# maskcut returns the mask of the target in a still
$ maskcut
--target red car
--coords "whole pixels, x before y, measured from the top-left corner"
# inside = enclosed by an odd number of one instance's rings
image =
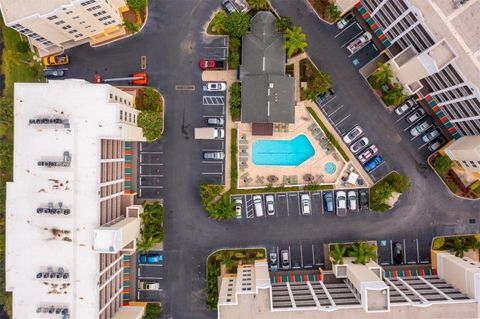
[[[148,84],[148,77],[146,73],[138,73],[130,75],[132,77],[138,78],[140,79],[133,80],[129,83],[132,85],[136,85],[147,86]]]
[[[225,69],[226,67],[226,65],[225,60],[215,60],[201,59],[199,63],[200,68],[203,70],[207,70],[211,69],[212,70]]]
[[[377,154],[378,153],[378,149],[375,145],[371,145],[359,155],[358,156],[359,161],[363,164],[367,162],[372,156]]]

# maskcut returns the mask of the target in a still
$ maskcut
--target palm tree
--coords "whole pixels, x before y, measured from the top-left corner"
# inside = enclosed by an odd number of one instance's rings
[[[460,237],[456,237],[452,240],[454,241],[450,241],[447,243],[447,247],[451,253],[452,253],[456,256],[462,258],[464,257],[464,253],[468,251],[470,248],[465,243],[464,239]]]
[[[258,11],[263,10],[268,8],[267,0],[249,0],[248,3],[251,9],[255,11]]]
[[[306,36],[302,31],[301,27],[294,27],[294,28],[286,30],[284,36],[285,40],[284,47],[287,51],[287,53],[288,57],[292,57],[293,55],[299,51],[303,52],[305,48],[306,48],[308,44],[306,41]]]
[[[371,246],[368,242],[364,241],[364,242],[355,243],[351,246],[349,251],[348,254],[350,257],[355,257],[355,259],[352,263],[360,264],[364,265],[372,259],[376,259],[377,258],[376,253],[376,246],[372,245]]]
[[[388,106],[397,105],[404,101],[406,97],[404,91],[403,93],[403,88],[400,84],[396,83],[393,88],[389,89],[388,91],[383,94],[382,99]]]
[[[219,201],[213,204],[209,204],[208,208],[206,209],[210,212],[209,217],[209,218],[219,220],[224,220],[231,219],[236,217],[235,204],[236,206],[235,202],[231,202],[228,196],[223,196]]]
[[[276,24],[276,30],[279,32],[284,32],[288,29],[291,29],[293,26],[293,24],[290,17],[286,16],[281,16],[277,19]]]
[[[373,88],[378,89],[384,84],[388,83],[391,79],[393,76],[393,72],[389,64],[379,63],[377,69],[373,72],[369,78],[369,82],[372,86]]]
[[[333,263],[336,264],[343,264],[343,257],[345,256],[346,248],[344,245],[340,246],[339,244],[335,244],[333,250],[330,250],[329,255],[333,260]]]
[[[326,16],[334,21],[336,21],[340,18],[341,14],[340,10],[338,8],[335,3],[329,3],[325,8],[325,14]]]
[[[216,14],[215,15],[210,23],[211,28],[213,32],[219,33],[223,33],[225,31],[224,26],[225,24],[226,14],[223,10],[221,11],[220,11]]]
[[[143,253],[145,253],[149,251],[153,248],[156,243],[155,239],[152,237],[146,237],[142,235],[141,239],[137,242],[137,250]]]
[[[220,258],[220,263],[224,265],[228,269],[226,270],[231,270],[237,263],[237,262],[233,257],[233,252],[229,251],[224,251]]]

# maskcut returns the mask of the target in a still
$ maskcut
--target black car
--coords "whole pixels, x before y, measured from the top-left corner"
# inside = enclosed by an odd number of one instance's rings
[[[403,247],[401,243],[399,242],[393,242],[392,244],[392,248],[393,254],[392,252],[393,258],[393,260],[395,264],[402,264],[403,262]]]
[[[360,209],[368,209],[369,207],[369,199],[368,192],[366,189],[362,189],[360,190],[359,191],[359,203]]]
[[[46,78],[54,78],[63,77],[65,74],[64,70],[60,69],[44,69],[43,72],[43,76]]]
[[[231,14],[238,11],[230,0],[226,0],[222,2],[222,5],[225,11],[229,14]]]
[[[333,192],[329,191],[323,193],[324,211],[329,213],[333,213],[334,211],[334,205],[333,196]]]
[[[327,91],[327,92],[323,94],[318,96],[315,101],[316,101],[317,105],[321,106],[324,103],[329,99],[334,96],[335,91],[332,88]]]

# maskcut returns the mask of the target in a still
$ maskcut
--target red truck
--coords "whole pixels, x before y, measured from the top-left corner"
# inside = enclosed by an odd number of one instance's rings
[[[226,69],[226,64],[225,60],[219,60],[205,59],[201,59],[199,63],[200,68],[203,70],[221,70]]]

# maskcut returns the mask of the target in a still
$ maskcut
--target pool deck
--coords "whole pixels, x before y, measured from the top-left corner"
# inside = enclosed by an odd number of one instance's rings
[[[238,188],[252,188],[265,187],[270,184],[275,187],[282,186],[297,186],[312,184],[302,178],[306,175],[310,175],[314,177],[313,183],[321,185],[330,184],[336,184],[346,165],[344,161],[335,149],[329,155],[321,146],[319,141],[314,138],[316,134],[308,129],[314,127],[318,127],[308,112],[304,103],[300,102],[296,107],[295,112],[295,124],[283,125],[274,125],[274,136],[253,136],[251,130],[251,125],[244,123],[238,123],[238,139],[237,144],[239,148],[238,153],[239,173]],[[255,165],[252,161],[252,146],[255,141],[260,140],[290,140],[301,134],[305,135],[315,150],[315,154],[298,166],[271,166]],[[324,165],[329,162],[335,163],[336,171],[332,174],[327,174],[324,170]],[[277,182],[271,183],[267,181],[267,176],[275,176],[278,178]],[[246,164],[247,167],[242,167]]]

